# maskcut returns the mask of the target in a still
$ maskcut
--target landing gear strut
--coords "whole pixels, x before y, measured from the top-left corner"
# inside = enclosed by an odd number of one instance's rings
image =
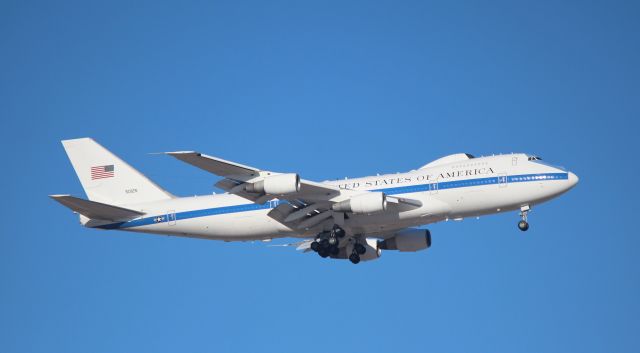
[[[527,205],[521,207],[521,213],[520,211],[521,221],[518,222],[518,228],[522,231],[526,231],[529,229],[529,225],[527,221],[527,217],[529,210],[530,212],[530,207]]]
[[[336,225],[335,225],[331,231],[330,234],[330,236],[334,237],[341,238],[345,236],[345,230],[340,227]]]

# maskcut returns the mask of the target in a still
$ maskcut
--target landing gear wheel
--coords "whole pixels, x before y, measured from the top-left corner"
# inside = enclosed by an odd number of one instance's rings
[[[319,245],[323,248],[325,248],[329,247],[329,241],[327,239],[323,239],[319,241]]]
[[[354,250],[357,254],[362,255],[366,253],[366,247],[363,245],[358,243],[354,245]]]
[[[320,244],[316,241],[314,241],[310,244],[310,248],[315,252],[319,252],[318,251],[320,247]]]
[[[349,257],[349,260],[354,264],[358,264],[360,261],[360,257],[357,253],[353,252]]]
[[[340,238],[344,237],[345,233],[345,231],[341,228],[337,226],[333,229],[332,233],[337,237]]]
[[[337,245],[336,247],[335,245],[333,246],[331,246],[329,250],[330,254],[336,256],[334,255],[338,255],[340,250]]]
[[[521,220],[518,224],[518,228],[522,231],[527,231],[529,229],[529,225],[525,220]]]
[[[518,228],[522,231],[526,231],[529,229],[529,225],[527,221],[527,218],[528,214],[531,210],[529,205],[525,205],[520,208],[521,212],[520,211],[521,220],[518,224]]]
[[[321,248],[318,252],[319,256],[322,256],[320,257],[325,258],[329,256],[330,254],[329,255],[329,250],[324,248]]]

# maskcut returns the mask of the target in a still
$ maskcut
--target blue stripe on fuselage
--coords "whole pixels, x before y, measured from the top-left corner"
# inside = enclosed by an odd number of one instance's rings
[[[370,191],[383,191],[387,194],[391,195],[421,192],[432,190],[442,190],[466,187],[489,185],[503,183],[510,183],[534,181],[547,180],[568,180],[568,173],[543,173],[541,174],[531,174],[508,176],[501,176],[482,178],[443,182],[422,184],[409,186],[396,187],[376,189]]]
[[[501,176],[453,181],[424,184],[376,189],[371,191],[382,191],[389,195],[405,194],[433,190],[443,190],[468,187],[488,185],[504,183],[513,183],[548,180],[568,180],[568,173],[542,173],[540,174],[530,174],[507,176]],[[219,207],[189,211],[179,212],[175,214],[175,221],[181,220],[216,215],[270,209],[274,203],[269,202],[262,204],[254,204],[256,203]],[[167,222],[168,218],[165,215],[164,220],[157,222],[156,220],[158,216],[154,216],[128,221],[109,224],[95,227],[103,229],[115,229],[136,227]],[[277,200],[275,205],[288,202],[285,200]]]

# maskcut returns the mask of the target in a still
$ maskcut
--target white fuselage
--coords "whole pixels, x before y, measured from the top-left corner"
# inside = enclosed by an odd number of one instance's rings
[[[575,185],[578,179],[573,173],[535,161],[528,161],[528,156],[524,154],[505,155],[474,158],[468,160],[432,166],[410,172],[324,182],[330,185],[357,191],[377,190],[389,195],[417,200],[422,203],[422,207],[407,207],[394,212],[364,215],[350,215],[344,222],[343,228],[350,234],[377,235],[408,227],[423,225],[449,219],[459,219],[519,209],[524,206],[532,206],[553,198],[565,192]],[[105,224],[82,218],[84,226],[100,228],[224,240],[258,240],[285,237],[310,237],[323,230],[326,225],[322,223],[310,229],[293,229],[267,215],[279,203],[287,201],[273,200],[259,205],[233,194],[220,194],[170,199],[144,204],[126,205],[126,207],[144,212],[145,216],[131,221]]]

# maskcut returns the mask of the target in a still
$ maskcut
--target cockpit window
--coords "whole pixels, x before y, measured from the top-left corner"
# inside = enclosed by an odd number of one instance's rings
[[[528,161],[532,161],[543,160],[540,157],[536,156],[529,156],[528,159]]]
[[[465,154],[469,159],[473,159],[476,157],[470,154],[466,153],[465,153]]]

